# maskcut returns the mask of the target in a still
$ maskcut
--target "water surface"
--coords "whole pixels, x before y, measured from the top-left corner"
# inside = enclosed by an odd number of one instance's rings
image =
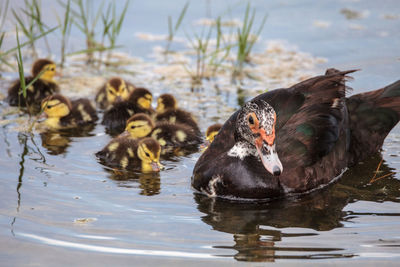
[[[327,263],[344,264],[349,261],[375,264],[380,261],[394,265],[400,259],[400,175],[400,127],[395,128],[386,140],[382,152],[348,170],[338,182],[308,195],[270,202],[242,203],[210,198],[195,193],[190,186],[190,177],[199,152],[162,161],[167,168],[159,174],[117,174],[98,163],[94,154],[110,140],[102,125],[98,125],[82,134],[61,135],[18,132],[18,122],[2,123],[0,127],[0,257],[3,266],[53,264],[107,265],[156,264],[168,265],[207,264],[230,265],[238,261],[259,261],[293,263]],[[400,7],[396,1],[326,1],[317,3],[313,1],[251,1],[260,10],[268,10],[269,16],[262,39],[284,39],[315,56],[327,58],[327,62],[318,66],[314,73],[322,73],[325,68],[333,66],[340,69],[361,68],[349,85],[353,87],[355,93],[375,89],[399,79],[399,19],[388,20],[381,17],[385,14],[400,14]],[[148,85],[156,95],[169,91],[178,94],[183,107],[195,113],[203,130],[213,121],[223,121],[242,100],[236,92],[220,91],[212,81],[206,82],[202,88],[194,90],[190,86],[174,87],[171,83],[155,80]],[[148,42],[134,38],[134,32],[166,33],[166,17],[170,14],[176,17],[185,1],[142,1],[132,3],[121,37],[127,51],[150,60],[151,46]],[[189,22],[208,15],[216,15],[224,11],[229,1],[191,1],[186,26],[190,30]],[[367,17],[349,21],[340,11],[344,8],[370,12]],[[240,6],[232,10],[232,16],[240,18],[245,6]],[[328,28],[316,27],[314,23],[321,20],[332,23]],[[1,81],[1,91],[4,95],[9,81]],[[15,119],[19,115],[2,115],[2,119]],[[199,103],[190,101],[193,96],[202,98]],[[8,105],[1,102],[0,111],[5,111]],[[133,76],[132,80],[140,82],[138,77]],[[78,32],[73,37],[80,39]],[[255,92],[244,92],[250,96]]]

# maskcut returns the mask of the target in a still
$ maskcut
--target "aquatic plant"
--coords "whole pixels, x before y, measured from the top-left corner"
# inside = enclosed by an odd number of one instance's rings
[[[108,25],[104,25],[108,28],[104,27],[104,32],[105,32],[107,36],[109,41],[109,45],[110,49],[108,55],[108,59],[110,58],[111,54],[111,49],[114,49],[116,46],[116,41],[120,33],[121,29],[129,4],[129,0],[127,0],[121,13],[117,15],[116,10],[116,6],[115,2],[112,2],[112,7],[110,3],[109,10],[112,9],[111,16],[111,21]]]
[[[32,41],[35,41],[52,32],[58,28],[59,27],[54,27],[48,30],[43,33],[33,37],[32,39],[27,41],[8,50],[4,52],[0,52],[0,62],[9,65],[6,59],[7,56],[12,53],[18,50],[18,46],[20,49],[23,48],[23,47],[32,43]],[[13,67],[11,64],[10,67]]]
[[[237,55],[233,73],[233,78],[235,78],[242,75],[243,71],[244,63],[249,60],[249,56],[253,47],[257,40],[265,24],[268,15],[265,14],[257,31],[253,34],[252,31],[253,25],[256,13],[255,7],[251,12],[250,2],[248,2],[245,12],[244,17],[243,23],[242,27],[238,27],[237,32]]]
[[[61,40],[61,60],[60,64],[61,68],[63,68],[65,61],[66,55],[65,53],[67,44],[71,30],[72,25],[73,23],[73,19],[71,15],[71,7],[70,9],[71,4],[71,0],[68,0],[67,5],[66,3],[65,8],[64,19],[62,20],[58,17],[57,16],[62,37]]]
[[[0,6],[0,51],[5,37],[6,32],[2,30],[4,29],[3,28],[5,21],[8,9],[9,4],[9,0],[6,0],[2,6]],[[1,55],[2,53],[0,52],[0,65],[1,67],[1,63],[6,63],[4,64],[10,65]],[[0,75],[1,77],[1,73]]]
[[[82,53],[86,53],[88,58],[87,61],[89,64],[93,64],[93,54],[94,52],[102,50],[102,47],[97,43],[95,38],[96,34],[95,29],[101,15],[104,4],[103,0],[98,7],[97,12],[93,13],[94,8],[93,1],[87,0],[85,6],[82,0],[74,0],[75,5],[77,10],[71,8],[71,13],[74,17],[73,23],[84,35],[86,39],[86,49],[72,53],[69,55]]]
[[[186,3],[181,11],[177,21],[176,22],[174,26],[173,27],[172,17],[170,16],[168,16],[168,32],[167,43],[165,51],[165,55],[167,56],[170,51],[170,47],[175,35],[179,28],[181,24],[189,6],[189,2],[186,2]]]
[[[24,72],[24,68],[22,55],[21,50],[21,45],[19,39],[19,33],[18,26],[16,26],[16,32],[17,50],[16,61],[17,59],[18,70],[20,83],[20,87],[19,94],[22,94],[25,99],[27,96],[27,88],[28,88],[33,85],[34,82],[42,76],[42,74],[47,70],[43,70],[27,84],[26,84]],[[31,110],[28,102],[26,102],[28,112],[31,116]]]
[[[202,79],[204,78],[205,71],[206,67],[206,63],[207,53],[212,32],[213,27],[210,26],[206,34],[203,27],[201,34],[194,33],[192,39],[185,31],[185,34],[190,44],[195,51],[196,57],[196,64],[195,71],[190,71],[186,66],[185,69],[190,75],[194,84],[200,84]]]
[[[37,54],[34,41],[35,41],[35,36],[40,33],[43,37],[47,34],[44,34],[49,27],[43,23],[42,19],[40,3],[36,0],[28,1],[30,0],[24,0],[24,7],[20,9],[18,13],[15,9],[12,9],[12,13],[15,19],[18,26],[22,31],[27,39],[30,41],[30,45],[32,50],[33,57],[37,59]],[[45,43],[50,54],[50,46],[45,36]]]
[[[218,16],[215,22],[216,32],[217,30],[216,37],[216,43],[214,51],[212,51],[209,55],[209,59],[210,57],[208,64],[212,70],[211,71],[211,76],[215,77],[218,70],[223,64],[226,60],[235,44],[232,44],[225,40],[221,24],[221,18],[222,17]]]

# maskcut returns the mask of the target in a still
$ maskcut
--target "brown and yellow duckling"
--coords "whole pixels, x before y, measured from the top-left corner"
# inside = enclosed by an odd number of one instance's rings
[[[106,109],[111,105],[116,102],[128,100],[130,93],[135,89],[134,85],[130,83],[119,77],[113,77],[108,80],[99,90],[97,94],[95,99],[97,106],[101,109]]]
[[[46,119],[41,124],[47,129],[52,130],[69,129],[94,123],[98,118],[95,109],[88,99],[84,98],[79,99],[74,101],[71,101],[67,98],[59,94],[55,94],[47,97],[44,100],[43,98],[41,106]]]
[[[139,140],[130,138],[126,136],[119,136],[115,138],[106,146],[100,151],[95,154],[104,164],[113,168],[128,170],[139,170],[143,172],[159,172],[162,167],[159,161],[160,158],[161,148],[158,142],[152,138],[144,138]]]
[[[212,143],[215,137],[219,132],[222,126],[222,124],[218,123],[211,125],[207,128],[206,133],[206,140],[204,144],[203,145],[204,150]]]
[[[27,85],[40,74],[41,74],[40,78],[35,81],[31,86],[27,88],[27,94],[25,99],[20,92],[21,85],[19,80],[15,81],[8,90],[8,95],[7,99],[9,104],[12,106],[19,106],[23,107],[28,106],[32,112],[36,113],[40,111],[40,106],[41,102],[45,97],[50,95],[59,91],[59,87],[53,79],[56,72],[56,65],[53,61],[46,59],[38,59],[33,64],[31,72],[32,76],[25,77],[25,84]]]
[[[154,112],[151,106],[152,100],[152,95],[150,91],[145,88],[136,88],[129,96],[128,100],[114,103],[109,109],[105,111],[102,122],[102,124],[106,126],[107,130],[113,133],[121,133],[125,128],[126,121],[134,114],[139,113],[143,113],[150,114],[154,113]]]
[[[161,146],[163,150],[167,150],[171,148],[180,148],[191,147],[199,145],[202,141],[200,136],[193,132],[192,128],[182,124],[173,124],[166,122],[159,122],[154,124],[152,120],[148,115],[144,114],[134,114],[131,118],[127,120],[126,125],[125,132],[122,133],[121,136],[129,136],[134,139],[150,136],[157,140]]]
[[[193,129],[196,134],[200,134],[200,131],[196,121],[190,113],[184,110],[178,108],[177,102],[174,96],[170,94],[162,94],[157,100],[156,114],[155,119],[158,122],[166,121],[170,123],[177,123],[185,125]]]

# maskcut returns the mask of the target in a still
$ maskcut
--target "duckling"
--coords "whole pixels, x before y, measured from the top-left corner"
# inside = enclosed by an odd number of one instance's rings
[[[213,141],[215,137],[219,132],[223,124],[217,123],[208,127],[206,131],[206,140],[204,145],[204,149],[206,149]]]
[[[32,76],[25,77],[25,85],[29,84],[31,81],[41,73],[42,73],[39,79],[36,80],[31,86],[27,88],[27,94],[25,99],[20,92],[21,85],[19,80],[15,81],[8,90],[8,95],[7,99],[9,104],[12,106],[20,106],[24,107],[27,106],[32,112],[37,113],[40,111],[40,103],[45,97],[54,93],[59,92],[59,87],[53,79],[56,72],[56,65],[53,61],[46,59],[38,59],[33,64],[31,72]]]
[[[108,80],[102,87],[100,87],[95,99],[97,106],[101,109],[106,109],[115,102],[124,101],[128,99],[130,93],[135,89],[134,85],[130,83],[119,77],[113,77]]]
[[[196,134],[200,134],[199,128],[195,120],[192,115],[188,112],[184,110],[178,108],[177,102],[174,96],[170,94],[162,94],[157,101],[156,114],[155,120],[159,122],[163,121],[167,121],[171,123],[178,123],[186,125],[189,127],[191,127]]]
[[[115,138],[100,151],[95,154],[104,164],[114,168],[118,168],[126,170],[140,170],[143,172],[159,172],[162,166],[159,161],[161,149],[160,144],[154,139],[150,137],[139,140],[130,138],[125,136],[119,136]]]
[[[43,99],[41,105],[43,112],[47,118],[47,119],[41,123],[48,129],[51,130],[67,129],[74,128],[94,123],[98,118],[95,109],[88,99],[84,98],[79,99],[74,101],[71,101],[67,98],[59,94],[55,94],[47,97]]]
[[[136,88],[130,95],[128,101],[117,102],[112,105],[104,114],[102,124],[106,126],[107,130],[113,133],[120,133],[124,130],[126,121],[134,114],[139,113],[143,113],[150,114],[154,113],[153,109],[151,108],[152,96],[151,92],[145,88]]]
[[[168,150],[171,148],[182,148],[186,147],[195,146],[201,143],[201,139],[199,135],[195,134],[192,129],[186,125],[180,124],[173,124],[166,122],[161,122],[154,124],[152,120],[148,115],[141,113],[134,115],[126,121],[126,126],[125,130],[120,136],[129,136],[134,139],[143,137],[150,136],[157,140],[161,146],[163,150]]]

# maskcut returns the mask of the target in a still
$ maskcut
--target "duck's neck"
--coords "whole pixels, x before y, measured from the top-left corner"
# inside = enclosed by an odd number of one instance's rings
[[[58,117],[50,117],[45,120],[45,125],[50,128],[55,129],[59,129],[60,127],[60,118]]]
[[[235,144],[228,152],[228,156],[233,157],[237,157],[241,159],[242,160],[246,157],[250,155],[252,155],[257,156],[257,152],[254,146],[250,145],[248,142],[240,141],[239,141],[235,143]]]
[[[48,77],[43,75],[43,76],[40,77],[40,80],[44,81],[46,83],[56,83],[54,79],[52,78],[54,77]]]
[[[150,166],[152,165],[146,162],[142,161],[141,168],[142,168],[142,172],[152,172],[153,170],[152,166]]]

